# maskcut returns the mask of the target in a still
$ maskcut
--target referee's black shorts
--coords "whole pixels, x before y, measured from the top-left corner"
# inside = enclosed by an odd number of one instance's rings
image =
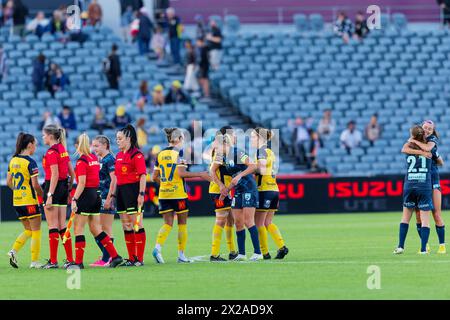
[[[66,179],[64,180],[59,180],[53,194],[52,199],[52,205],[56,207],[66,207],[68,203],[69,192],[68,187],[68,180]],[[44,186],[44,195],[43,199],[45,204],[47,200],[47,195],[49,191],[50,184],[50,180],[46,180]]]
[[[123,185],[117,185],[117,214],[134,214],[138,212],[138,208],[137,199],[139,195],[139,191],[140,183],[136,181],[136,183],[127,184]]]
[[[100,215],[101,204],[102,204],[100,195],[98,192],[98,188],[85,188],[79,198],[78,197],[77,206],[78,209],[76,213],[77,214],[90,216],[95,215]]]

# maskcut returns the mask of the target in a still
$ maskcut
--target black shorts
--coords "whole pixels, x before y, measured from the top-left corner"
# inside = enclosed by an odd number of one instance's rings
[[[52,205],[56,207],[63,207],[67,206],[68,202],[69,193],[68,186],[68,180],[59,180],[54,191],[52,198]],[[50,185],[50,181],[46,180],[44,186],[44,203],[46,203]]]
[[[277,191],[261,191],[257,193],[259,198],[258,205],[256,211],[258,212],[277,211],[279,202],[279,192]]]
[[[162,214],[167,213],[173,211],[177,214],[179,214],[189,212],[188,203],[187,197],[186,199],[159,199],[159,213]]]
[[[79,198],[78,197],[77,206],[78,210],[77,210],[76,214],[85,215],[99,215],[101,207],[101,198],[98,192],[98,188],[85,188]]]
[[[128,184],[117,186],[117,213],[122,214],[134,214],[138,212],[137,199],[139,195],[139,182],[135,182],[137,183]]]
[[[37,205],[31,205],[27,206],[14,206],[14,208],[17,214],[19,220],[30,219],[41,216],[42,212],[41,206]]]
[[[214,203],[215,209],[215,211],[219,211],[230,210],[231,208],[231,198],[227,196],[223,200],[219,200],[220,196],[220,194],[210,194],[211,197]]]
[[[209,68],[205,67],[200,67],[198,73],[198,77],[201,79],[208,79],[209,77]]]

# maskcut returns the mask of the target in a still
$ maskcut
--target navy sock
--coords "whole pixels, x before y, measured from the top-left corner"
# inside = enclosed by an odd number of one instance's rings
[[[421,223],[416,223],[417,232],[418,232],[420,238],[421,234]]]
[[[95,240],[96,243],[100,249],[102,253],[102,259],[104,262],[103,258],[105,257],[105,252],[107,256],[108,254],[102,243],[96,239]]]
[[[436,230],[438,237],[439,240],[439,244],[444,244],[445,242],[445,226],[436,226]]]
[[[400,223],[399,234],[399,243],[398,247],[403,248],[404,248],[404,244],[406,239],[407,231],[408,233],[409,224],[405,223]]]
[[[246,236],[245,229],[244,229],[240,231],[236,231],[237,239],[239,254],[245,255],[245,244]]]
[[[421,229],[421,251],[424,252],[426,251],[426,246],[428,242],[430,231],[430,229],[431,228],[422,226]]]
[[[259,238],[258,230],[256,226],[255,225],[248,229],[248,230],[251,236],[252,243],[254,248],[254,253],[257,254],[261,254]]]

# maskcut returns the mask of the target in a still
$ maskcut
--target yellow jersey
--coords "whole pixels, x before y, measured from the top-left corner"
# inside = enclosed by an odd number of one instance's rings
[[[256,178],[258,191],[279,191],[276,179],[275,171],[276,157],[272,150],[265,146],[257,150],[257,162],[259,167],[261,160],[265,160],[266,164],[265,165],[265,173],[266,174],[262,175],[257,171]]]
[[[12,177],[13,187],[13,206],[24,206],[37,205],[38,201],[36,193],[32,185],[31,178],[38,176],[38,167],[35,161],[29,156],[16,155],[12,158],[9,164],[8,169],[8,173],[10,173]]]
[[[188,197],[186,191],[184,179],[179,176],[177,171],[177,167],[187,167],[183,158],[183,151],[172,147],[167,147],[158,153],[157,159],[155,165],[155,170],[160,170],[160,176],[159,199],[184,199]]]
[[[230,175],[225,174],[226,171],[224,166],[221,165],[216,171],[215,173],[220,180],[225,186],[226,187],[228,187],[231,182],[232,178]],[[217,184],[213,181],[211,181],[209,187],[209,193],[212,194],[220,194],[220,188],[218,184]],[[212,166],[214,161],[213,161],[215,157],[214,149],[212,153],[211,159],[210,170]]]

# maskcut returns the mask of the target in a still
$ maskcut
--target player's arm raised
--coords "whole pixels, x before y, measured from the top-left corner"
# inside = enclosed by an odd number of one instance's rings
[[[415,143],[417,145],[423,150],[429,152],[436,146],[435,142],[431,141],[430,141],[426,143],[421,142],[416,140],[412,138],[411,138],[407,141],[410,142]]]
[[[424,156],[430,159],[432,158],[432,154],[429,152],[422,150],[420,150],[414,149],[409,146],[409,142],[406,142],[402,148],[401,152],[406,154]]]
[[[176,171],[177,169],[178,175],[182,178],[194,178],[198,177],[210,182],[212,179],[208,172],[207,171],[199,172],[190,172],[186,171],[186,166],[184,165],[177,165]]]

